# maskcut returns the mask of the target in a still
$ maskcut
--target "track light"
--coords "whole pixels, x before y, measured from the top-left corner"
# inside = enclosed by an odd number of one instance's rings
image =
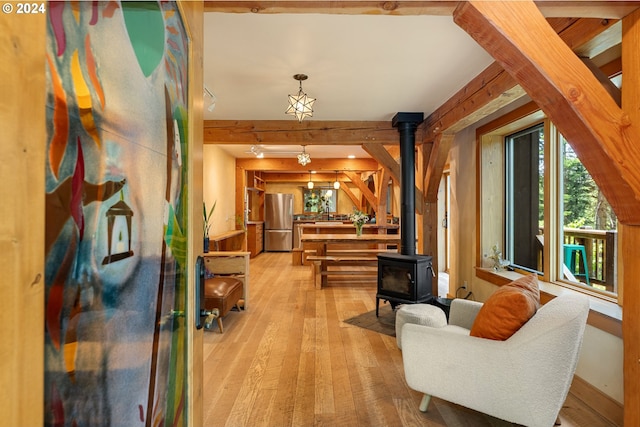
[[[209,97],[210,98],[209,105],[207,108],[208,111],[211,112],[215,109],[217,97],[205,86],[204,89],[204,95]]]

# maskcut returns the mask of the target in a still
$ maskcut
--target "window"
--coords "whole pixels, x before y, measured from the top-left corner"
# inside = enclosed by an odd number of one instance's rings
[[[478,129],[479,145],[479,164],[480,256],[478,264],[485,267],[493,266],[490,259],[492,246],[497,245],[505,259],[511,260],[511,265],[520,269],[538,273],[542,280],[581,290],[613,301],[617,294],[616,272],[617,220],[613,211],[570,144],[532,103],[514,114],[518,119],[503,118]]]
[[[613,295],[617,294],[616,270],[617,218],[608,202],[566,139],[559,134],[561,165],[560,200],[562,224],[561,235],[562,248],[560,268],[563,272],[559,276],[570,282],[594,288]]]
[[[321,188],[310,189],[302,188],[303,194],[304,213],[318,213],[322,214],[335,213],[337,210],[337,191],[335,191],[330,187],[319,187]]]
[[[544,126],[540,124],[519,132],[505,137],[506,195],[505,202],[506,210],[505,245],[504,258],[509,260],[514,264],[529,271],[543,272],[542,258],[544,221]]]

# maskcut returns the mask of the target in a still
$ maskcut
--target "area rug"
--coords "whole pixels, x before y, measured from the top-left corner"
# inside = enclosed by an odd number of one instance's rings
[[[345,320],[345,323],[356,326],[376,332],[395,337],[395,311],[392,310],[389,304],[380,305],[379,312],[379,317],[376,317],[376,311],[374,310],[356,316]]]

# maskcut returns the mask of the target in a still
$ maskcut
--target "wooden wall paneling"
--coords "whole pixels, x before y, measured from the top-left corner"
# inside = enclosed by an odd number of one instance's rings
[[[504,66],[539,105],[568,140],[613,208],[620,221],[627,224],[640,224],[639,196],[640,192],[640,173],[637,168],[630,165],[640,165],[640,151],[634,141],[640,140],[640,129],[616,104],[587,68],[549,26],[532,1],[494,3],[495,8],[488,7],[486,2],[466,2],[456,9],[453,19]]]
[[[640,335],[637,330],[640,323],[640,287],[638,283],[640,276],[640,264],[638,260],[640,252],[640,226],[619,225],[621,237],[620,252],[623,267],[618,277],[624,287],[623,328],[624,356],[624,426],[640,425]],[[640,45],[640,11],[636,11],[623,19],[622,63],[624,79],[622,103],[623,109],[629,116],[630,121],[635,124],[640,123],[640,99],[638,95],[640,88],[640,58],[637,53]],[[632,162],[633,167],[638,170],[638,162]]]
[[[3,154],[0,158],[0,185],[3,202],[0,207],[0,249],[3,255],[0,263],[3,279],[0,288],[0,298],[5,306],[0,315],[3,327],[0,354],[0,426],[38,426],[44,424],[44,281],[45,167],[46,134],[45,119],[45,70],[46,14],[16,15],[14,2],[14,13],[0,14],[0,94],[0,119]]]
[[[485,267],[485,259],[491,252],[491,247],[496,243],[503,252],[504,239],[502,223],[504,225],[504,153],[502,137],[489,135],[490,136],[479,136],[479,169],[478,173],[479,199],[479,227],[480,235],[476,242],[481,246],[477,252],[479,258],[475,261],[478,267]]]

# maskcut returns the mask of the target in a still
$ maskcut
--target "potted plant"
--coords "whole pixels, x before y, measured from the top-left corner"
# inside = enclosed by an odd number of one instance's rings
[[[209,252],[209,232],[212,225],[212,216],[216,206],[217,202],[216,200],[208,213],[207,214],[206,202],[203,202],[203,229],[204,249],[204,253]]]

